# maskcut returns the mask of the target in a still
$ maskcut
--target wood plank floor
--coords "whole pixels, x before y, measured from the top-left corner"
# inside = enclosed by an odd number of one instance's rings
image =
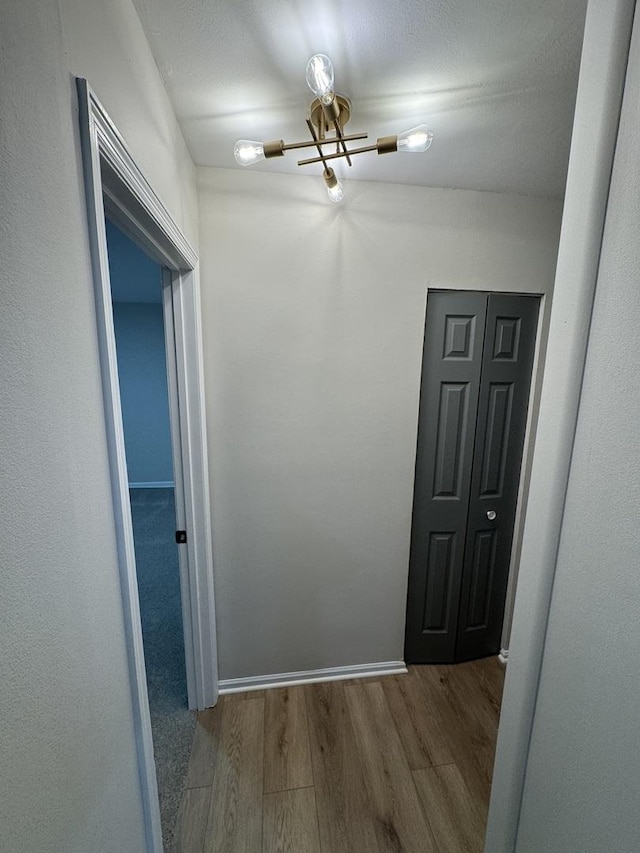
[[[482,853],[504,674],[497,657],[451,666],[411,666],[407,675],[325,683],[224,696],[216,707],[200,713],[176,833],[174,853]]]

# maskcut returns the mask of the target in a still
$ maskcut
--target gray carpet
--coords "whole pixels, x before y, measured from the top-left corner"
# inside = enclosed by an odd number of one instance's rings
[[[196,721],[195,714],[187,709],[186,679],[177,547],[175,543],[175,517],[173,489],[132,489],[130,491],[146,670],[165,852],[172,849],[174,829],[183,790]]]

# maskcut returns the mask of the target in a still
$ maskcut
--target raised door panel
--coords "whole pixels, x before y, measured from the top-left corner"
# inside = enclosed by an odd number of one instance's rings
[[[440,386],[439,412],[436,439],[433,494],[434,500],[445,499],[459,499],[461,494],[465,443],[464,439],[468,431],[469,383],[451,383],[443,382]]]
[[[452,609],[451,604],[451,589],[454,576],[453,569],[456,557],[456,532],[431,532],[429,539],[429,545],[426,566],[426,583],[422,624],[422,632],[446,632],[449,628],[449,620]]]
[[[496,548],[498,539],[498,533],[496,529],[477,531],[474,541],[467,544],[472,550],[469,584],[470,594],[469,599],[470,603],[466,622],[467,626],[476,629],[486,628],[489,616],[489,597],[492,586],[492,578],[495,567]]]
[[[503,491],[506,471],[506,464],[509,445],[514,386],[512,382],[490,383],[488,394],[486,434],[482,451],[482,459],[480,483],[480,496],[487,497],[492,497],[501,495]]]

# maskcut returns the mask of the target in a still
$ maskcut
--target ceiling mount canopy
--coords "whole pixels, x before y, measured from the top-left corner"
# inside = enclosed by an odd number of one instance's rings
[[[325,54],[316,54],[309,59],[306,70],[307,83],[316,97],[311,103],[306,121],[312,141],[289,143],[279,140],[264,143],[241,139],[234,145],[234,155],[237,162],[244,166],[251,165],[261,160],[282,156],[288,150],[316,147],[317,156],[297,161],[299,166],[322,163],[324,179],[330,201],[341,202],[344,196],[344,188],[328,162],[335,159],[345,159],[348,165],[352,165],[351,156],[374,151],[380,154],[395,152],[422,152],[429,148],[433,139],[433,134],[426,125],[420,125],[397,135],[378,138],[375,144],[361,147],[349,148],[346,143],[369,138],[367,133],[346,135],[344,129],[351,115],[351,103],[348,98],[334,92],[334,70],[331,60]],[[326,150],[324,146],[335,146],[335,150]]]

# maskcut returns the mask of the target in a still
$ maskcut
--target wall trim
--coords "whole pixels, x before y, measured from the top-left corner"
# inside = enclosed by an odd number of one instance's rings
[[[326,668],[302,671],[219,680],[219,694],[239,693],[259,689],[270,689],[279,687],[300,685],[320,682],[402,674],[407,673],[407,668],[404,661],[388,661],[382,662]]]
[[[154,481],[146,482],[140,481],[132,482],[130,481],[128,485],[130,489],[148,488],[152,489],[169,488],[174,488],[174,481]]]

